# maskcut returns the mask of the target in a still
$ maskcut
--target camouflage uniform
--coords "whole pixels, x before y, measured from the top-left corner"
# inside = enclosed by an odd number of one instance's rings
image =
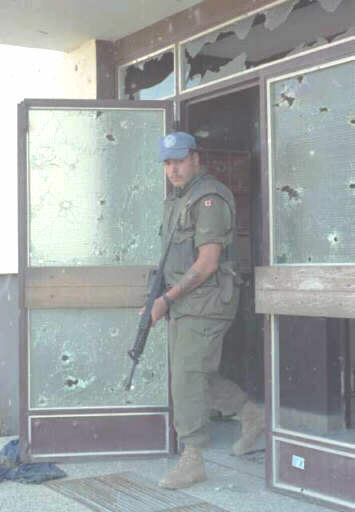
[[[172,381],[172,393],[174,412],[174,424],[180,441],[190,446],[201,447],[208,441],[208,431],[209,413],[211,408],[218,408],[218,400],[227,392],[231,398],[230,410],[236,412],[242,408],[247,399],[246,394],[235,384],[222,378],[218,374],[224,336],[236,314],[239,300],[238,276],[235,271],[235,208],[233,195],[230,190],[214,178],[203,171],[189,182],[179,194],[173,192],[165,201],[161,233],[163,251],[166,246],[169,235],[177,217],[179,218],[165,270],[165,281],[168,288],[179,282],[181,278],[197,259],[199,246],[210,243],[222,244],[222,251],[218,270],[197,288],[179,298],[171,305],[169,313],[169,352]]]

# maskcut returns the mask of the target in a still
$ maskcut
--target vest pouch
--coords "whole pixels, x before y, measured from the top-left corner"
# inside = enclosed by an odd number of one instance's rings
[[[190,227],[185,229],[177,229],[174,234],[172,244],[170,250],[169,261],[169,265],[173,271],[179,274],[183,274],[192,266],[195,261],[194,240],[193,242],[194,231]]]
[[[220,297],[222,304],[229,304],[233,298],[237,295],[239,296],[239,288],[243,282],[236,271],[234,270],[232,262],[225,262],[220,265],[218,272],[218,277],[219,285],[221,290]]]

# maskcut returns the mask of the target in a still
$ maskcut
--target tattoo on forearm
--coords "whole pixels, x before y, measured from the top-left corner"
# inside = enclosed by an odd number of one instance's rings
[[[202,278],[201,272],[198,271],[194,269],[190,268],[184,275],[178,283],[178,285],[181,291],[185,293],[197,287],[201,282],[201,276]]]

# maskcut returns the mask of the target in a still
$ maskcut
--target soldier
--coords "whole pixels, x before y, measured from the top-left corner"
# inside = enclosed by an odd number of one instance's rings
[[[230,190],[208,173],[201,165],[194,137],[184,132],[177,132],[165,136],[160,142],[159,160],[164,163],[165,173],[174,190],[165,200],[161,235],[163,252],[166,247],[169,234],[176,224],[176,229],[164,272],[166,292],[155,301],[152,311],[152,325],[168,314],[169,321],[169,351],[174,419],[174,425],[184,449],[177,467],[158,484],[162,487],[172,489],[184,488],[205,480],[206,476],[201,450],[209,438],[208,428],[210,409],[220,409],[218,403],[226,392],[230,400],[230,411],[242,414],[242,437],[233,447],[233,452],[238,455],[253,450],[256,439],[263,429],[263,414],[236,384],[222,378],[218,373],[224,336],[236,314],[239,300],[238,276],[235,270],[235,223],[236,215],[233,195]]]

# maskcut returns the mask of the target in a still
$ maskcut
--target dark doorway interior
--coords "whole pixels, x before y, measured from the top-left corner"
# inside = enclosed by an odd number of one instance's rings
[[[225,339],[223,354],[220,370],[222,375],[237,382],[242,389],[246,390],[252,399],[263,402],[264,396],[264,365],[262,316],[254,313],[254,266],[261,264],[261,223],[260,160],[259,111],[259,87],[253,87],[242,91],[222,95],[210,99],[191,102],[186,105],[185,116],[185,126],[197,139],[199,147],[203,149],[201,156],[203,162],[208,168],[213,173],[233,191],[236,200],[237,212],[239,267],[244,281],[241,291],[241,299],[238,313],[232,326]]]

